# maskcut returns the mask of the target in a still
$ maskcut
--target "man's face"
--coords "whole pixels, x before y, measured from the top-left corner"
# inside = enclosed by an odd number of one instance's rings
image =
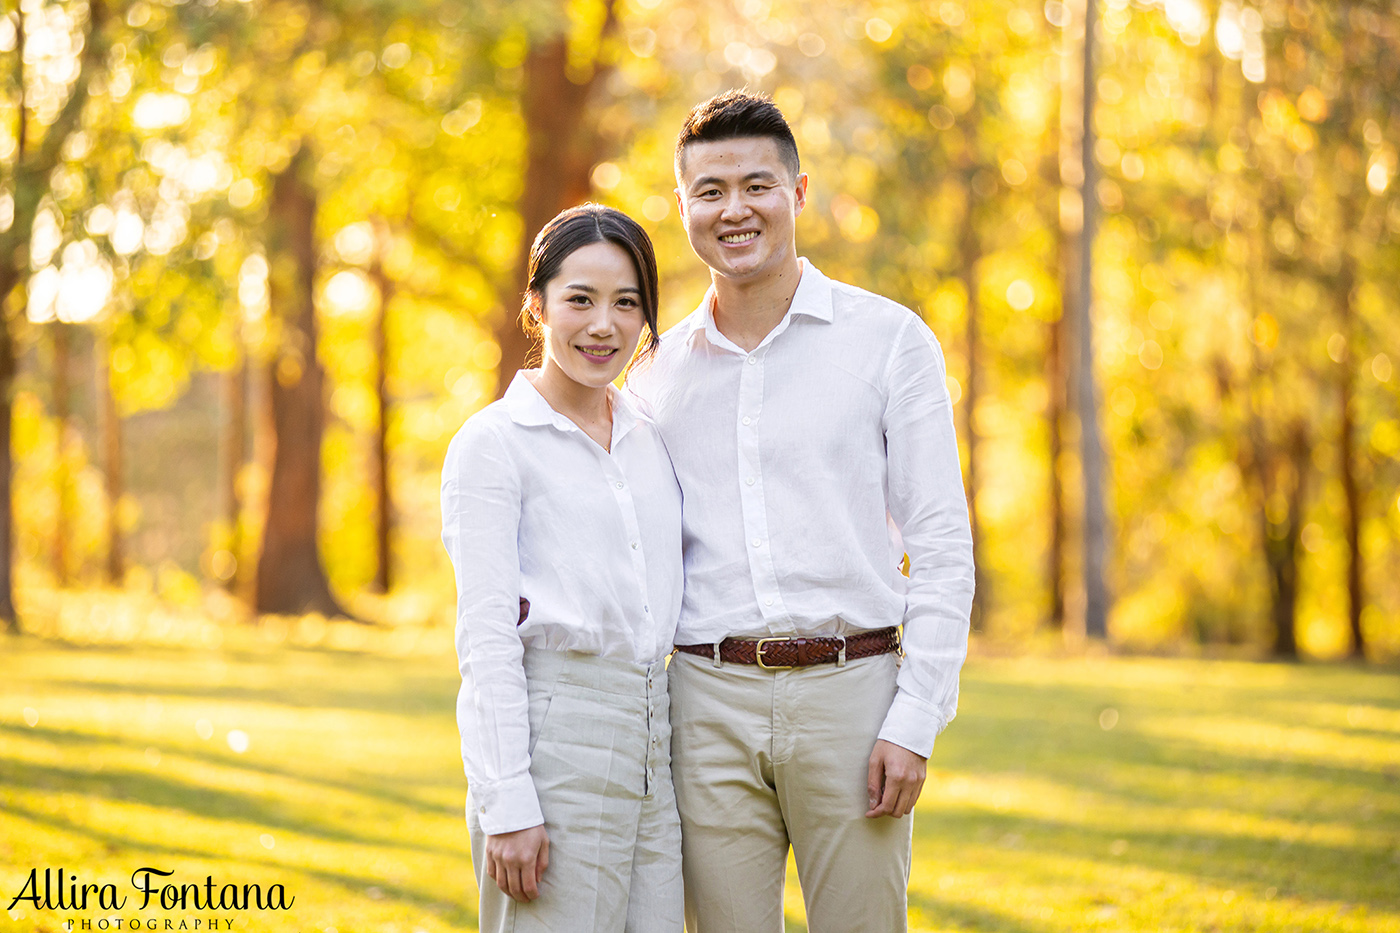
[[[692,143],[686,148],[677,196],[681,217],[694,252],[718,275],[739,282],[757,280],[796,261],[794,238],[795,220],[805,205],[807,177],[804,173],[793,179],[783,161],[777,142],[767,136]]]

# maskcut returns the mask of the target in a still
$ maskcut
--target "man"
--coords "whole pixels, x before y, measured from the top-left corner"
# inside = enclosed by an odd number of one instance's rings
[[[904,931],[914,808],[935,738],[954,715],[973,592],[971,538],[942,356],[935,338],[917,315],[894,302],[827,278],[795,252],[795,222],[805,206],[807,186],[791,130],[769,99],[730,91],[694,108],[681,131],[676,150],[677,199],[690,244],[712,271],[712,286],[697,310],[664,335],[657,355],[632,375],[631,387],[649,406],[672,457],[683,492],[684,594],[671,678],[674,776],[682,821],[687,920],[690,933],[776,933],[783,929],[782,900],[788,847],[794,850],[812,933]],[[908,580],[899,570],[908,552]]]

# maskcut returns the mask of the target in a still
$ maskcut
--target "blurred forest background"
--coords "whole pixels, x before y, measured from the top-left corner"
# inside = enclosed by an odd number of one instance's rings
[[[22,627],[62,593],[152,594],[169,603],[443,625],[452,618],[452,575],[438,540],[438,471],[451,434],[504,384],[526,351],[516,326],[524,246],[556,210],[592,197],[642,218],[658,244],[665,324],[690,311],[708,283],[675,218],[670,152],[682,115],[701,98],[734,85],[770,92],[793,124],[812,187],[798,245],[823,271],[916,307],[944,344],[973,510],[980,580],[975,623],[989,639],[1023,642],[1088,632],[1133,649],[1392,660],[1400,655],[1400,88],[1400,3],[1389,0],[920,0],[820,4],[775,0],[163,0],[18,0],[0,21],[0,433],[0,619]]]

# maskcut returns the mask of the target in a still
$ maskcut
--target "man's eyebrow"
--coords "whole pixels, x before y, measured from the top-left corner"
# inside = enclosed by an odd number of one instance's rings
[[[762,170],[750,172],[740,180],[746,182],[757,180],[777,180],[777,175],[771,171]],[[717,176],[705,176],[694,181],[690,186],[692,190],[699,187],[724,184],[726,180]]]

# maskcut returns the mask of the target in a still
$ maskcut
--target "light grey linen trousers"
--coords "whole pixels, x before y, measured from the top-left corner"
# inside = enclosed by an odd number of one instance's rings
[[[680,933],[684,929],[680,826],[671,775],[669,705],[665,660],[646,665],[580,653],[525,648],[524,663],[528,689],[532,776],[549,836],[549,860],[536,901],[521,904],[508,897],[485,872],[485,834],[481,829],[469,791],[467,811],[474,868],[480,893],[479,926],[481,933]]]

